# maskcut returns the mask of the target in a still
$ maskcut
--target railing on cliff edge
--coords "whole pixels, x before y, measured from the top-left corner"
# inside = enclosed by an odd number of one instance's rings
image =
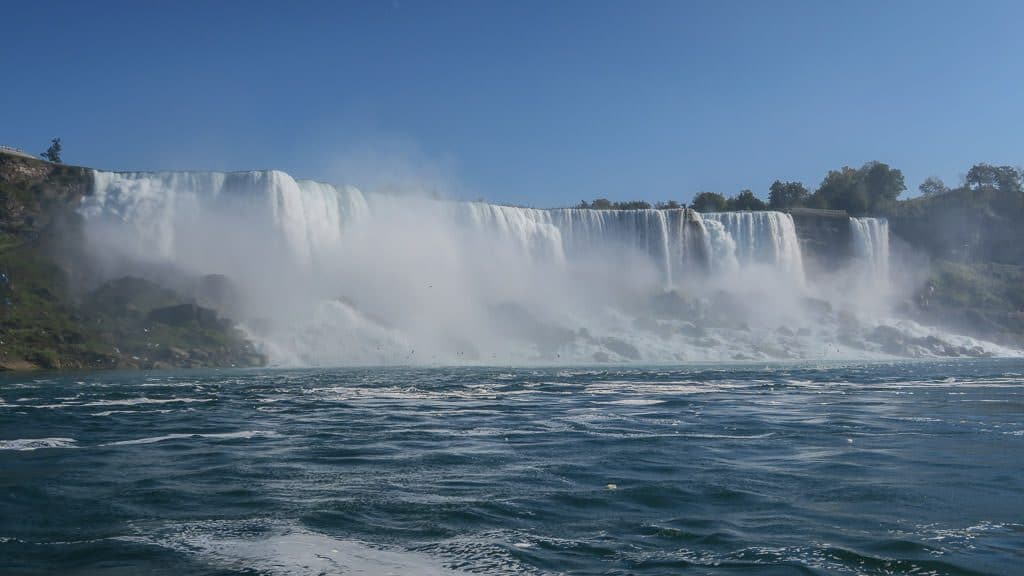
[[[4,145],[0,145],[0,152],[11,154],[28,158],[37,159],[37,157],[25,151],[15,147]]]

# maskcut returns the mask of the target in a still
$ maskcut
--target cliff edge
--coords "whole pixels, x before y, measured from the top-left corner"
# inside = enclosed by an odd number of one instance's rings
[[[140,278],[119,278],[88,287],[78,279],[90,276],[89,264],[84,256],[81,220],[75,209],[83,196],[91,193],[93,175],[89,169],[46,162],[0,151],[0,370],[211,367],[254,366],[265,365],[265,359],[230,321],[187,297]]]

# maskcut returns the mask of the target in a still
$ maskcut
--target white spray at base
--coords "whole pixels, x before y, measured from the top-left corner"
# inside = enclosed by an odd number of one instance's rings
[[[223,275],[234,288],[232,297],[216,305],[241,325],[277,365],[350,365],[354,364],[658,362],[981,354],[976,341],[948,336],[936,340],[918,325],[889,323],[898,337],[859,317],[857,302],[832,290],[825,298],[806,277],[793,218],[780,212],[744,212],[701,215],[691,210],[639,210],[535,209],[380,194],[296,179],[278,170],[229,173],[95,173],[95,191],[81,203],[89,249],[104,277],[145,274],[183,290],[204,274]],[[884,221],[857,218],[853,235],[869,263],[857,272],[878,279],[888,267],[888,231]]]

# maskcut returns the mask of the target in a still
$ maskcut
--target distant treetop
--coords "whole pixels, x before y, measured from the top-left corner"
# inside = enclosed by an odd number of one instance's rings
[[[51,144],[47,150],[41,154],[41,157],[53,163],[62,163],[61,155],[62,149],[61,139],[59,137],[51,140]]]
[[[689,207],[698,212],[750,211],[768,210],[787,211],[797,208],[804,208],[842,211],[855,216],[872,214],[883,215],[898,209],[900,197],[906,189],[904,175],[900,170],[878,161],[870,161],[857,168],[847,166],[829,171],[816,190],[812,194],[802,182],[776,180],[770,185],[767,203],[749,189],[741,190],[737,195],[729,197],[717,192],[703,191],[693,197]],[[1024,169],[1005,165],[1001,166],[979,163],[971,167],[961,188],[952,189],[936,176],[927,177],[918,187],[923,197],[933,197],[961,190],[988,191],[1024,193]],[[613,202],[603,197],[590,202],[582,201],[576,207],[585,209],[608,210],[650,209],[651,205],[644,201]],[[653,208],[661,210],[686,208],[685,204],[674,201],[656,202]]]
[[[997,166],[981,163],[973,166],[966,175],[966,185],[971,189],[976,189],[990,188],[1005,192],[1020,192],[1024,191],[1022,187],[1022,170],[1009,166]]]
[[[604,198],[598,198],[589,203],[585,201],[581,201],[575,208],[582,209],[607,210],[629,210],[650,209],[651,205],[645,201],[637,201],[613,202]]]

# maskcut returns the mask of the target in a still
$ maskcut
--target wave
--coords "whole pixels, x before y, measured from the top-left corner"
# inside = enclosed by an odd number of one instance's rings
[[[10,440],[0,440],[0,450],[30,451],[47,448],[77,448],[77,440],[70,438],[53,437],[55,438],[48,438],[18,439]]]
[[[118,446],[150,444],[172,440],[187,439],[241,439],[264,438],[271,438],[280,436],[276,432],[256,430],[242,431],[222,433],[178,433],[159,436],[112,442],[100,445],[103,446]]]
[[[147,543],[195,556],[211,564],[231,570],[255,571],[261,574],[306,575],[337,574],[373,574],[439,576],[454,576],[464,573],[446,568],[438,561],[423,553],[376,547],[357,541],[336,538],[293,525],[256,521],[208,521],[157,528],[145,536],[124,538],[133,541]]]

